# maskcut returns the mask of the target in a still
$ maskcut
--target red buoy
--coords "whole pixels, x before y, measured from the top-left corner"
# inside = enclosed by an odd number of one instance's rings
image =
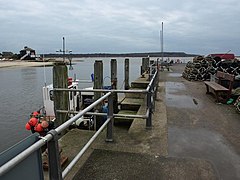
[[[32,113],[33,118],[34,117],[35,117],[39,115],[39,112],[35,111]]]
[[[34,117],[32,118],[28,121],[28,123],[30,126],[34,126],[38,123],[38,119]]]
[[[45,120],[41,122],[42,129],[43,128],[47,128],[49,125],[47,121]]]
[[[27,130],[31,130],[31,127],[29,123],[26,123],[25,127]]]
[[[68,77],[68,86],[72,85],[73,80],[72,79],[71,77]]]
[[[41,127],[41,123],[37,124],[34,128],[34,130],[37,132],[42,132],[43,130],[42,125]]]

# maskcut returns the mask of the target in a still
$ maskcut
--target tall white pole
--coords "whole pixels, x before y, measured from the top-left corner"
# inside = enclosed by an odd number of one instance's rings
[[[162,21],[162,25],[161,36],[161,51],[162,57],[161,61],[163,62],[163,23]]]
[[[43,57],[44,69],[44,85],[46,88],[46,76],[45,63],[45,58],[44,60],[45,57],[43,53]]]

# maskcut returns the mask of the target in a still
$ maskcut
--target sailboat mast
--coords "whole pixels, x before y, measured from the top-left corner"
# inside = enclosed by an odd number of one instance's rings
[[[162,24],[162,28],[160,38],[161,36],[161,53],[162,57],[161,61],[163,62],[163,21]]]

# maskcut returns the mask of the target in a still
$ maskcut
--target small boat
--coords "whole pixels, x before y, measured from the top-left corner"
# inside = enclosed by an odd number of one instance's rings
[[[49,130],[54,128],[55,115],[54,111],[53,90],[53,84],[51,84],[43,87],[43,107],[38,110],[31,113],[30,118],[26,125],[26,129],[32,131],[32,133],[36,132],[40,133],[40,135],[44,136]],[[92,92],[70,92],[69,95],[69,112],[75,112],[85,108],[91,104],[94,100],[94,93]],[[88,115],[85,115],[77,120],[75,123],[70,126],[70,128],[76,128],[92,130],[94,129],[93,117]],[[68,89],[79,89],[78,85],[80,81],[75,79],[73,80],[72,78],[68,78]],[[84,89],[90,90],[94,89],[92,88],[94,87],[89,87]],[[71,114],[70,117],[75,115]]]

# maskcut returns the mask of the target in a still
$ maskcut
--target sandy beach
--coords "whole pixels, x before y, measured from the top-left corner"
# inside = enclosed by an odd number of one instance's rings
[[[10,68],[17,67],[37,67],[48,66],[52,66],[53,64],[53,62],[37,62],[23,61],[18,60],[14,61],[0,61],[0,68],[7,68],[12,67]]]

